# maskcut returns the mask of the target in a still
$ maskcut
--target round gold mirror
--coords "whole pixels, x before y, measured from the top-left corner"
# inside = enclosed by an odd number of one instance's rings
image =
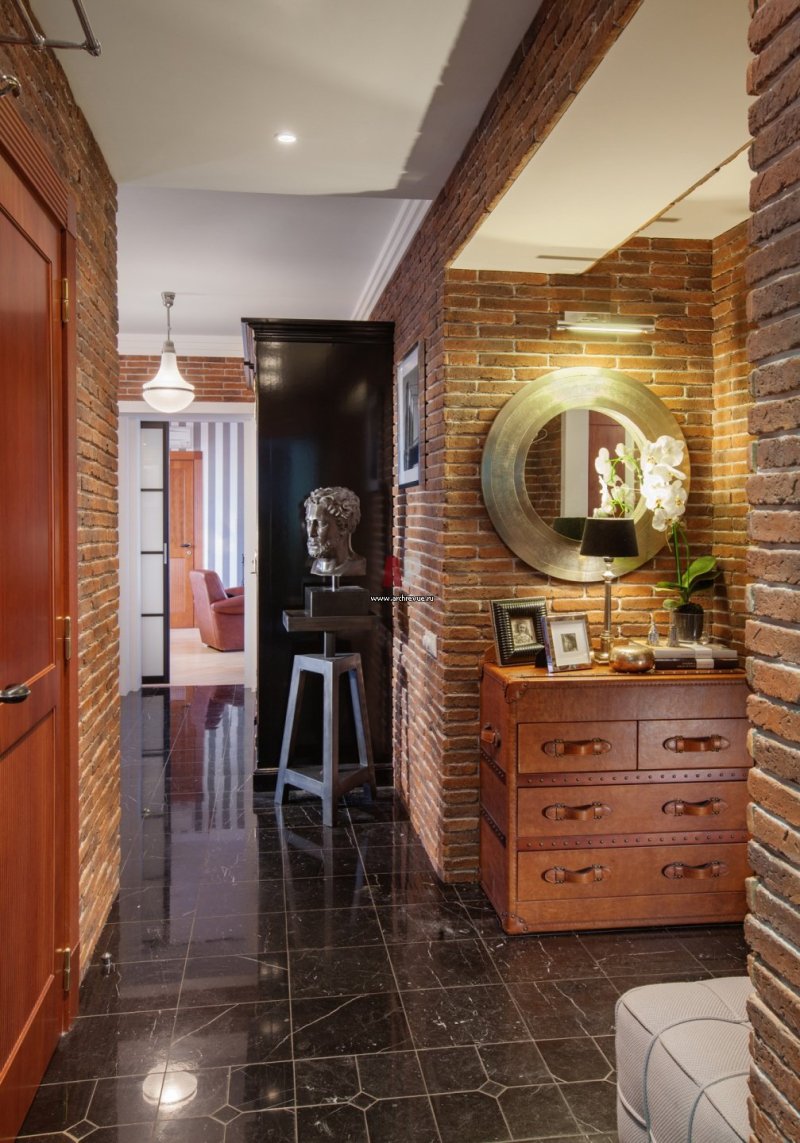
[[[663,403],[643,385],[619,371],[577,366],[558,370],[533,381],[507,402],[493,422],[484,448],[481,477],[484,500],[494,527],[511,550],[537,571],[569,581],[590,582],[602,580],[603,560],[578,555],[584,519],[596,508],[599,485],[593,462],[603,445],[613,455],[617,442],[629,450],[665,434],[683,440],[680,425]],[[622,575],[651,559],[666,542],[666,535],[651,528],[651,515],[635,488],[636,500],[634,510],[639,556],[615,561],[614,572]],[[684,464],[686,490],[690,484],[688,458]]]

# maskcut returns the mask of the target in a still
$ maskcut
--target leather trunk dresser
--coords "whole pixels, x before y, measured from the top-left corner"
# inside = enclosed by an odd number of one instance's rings
[[[747,768],[746,682],[742,671],[683,672],[622,676],[601,665],[580,672],[552,674],[534,666],[505,668],[486,662],[481,680],[481,883],[508,933],[739,921],[745,914]]]

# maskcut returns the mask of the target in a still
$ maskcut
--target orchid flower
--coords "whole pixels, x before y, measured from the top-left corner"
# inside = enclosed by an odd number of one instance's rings
[[[632,468],[639,478],[641,496],[647,509],[652,512],[651,526],[657,531],[671,533],[668,542],[675,560],[676,574],[674,581],[660,581],[655,587],[660,590],[677,592],[677,597],[666,601],[665,607],[672,608],[688,604],[692,593],[712,586],[720,573],[715,556],[704,556],[691,560],[685,529],[681,522],[687,506],[687,494],[684,486],[685,476],[680,467],[684,461],[685,445],[683,441],[664,434],[654,442],[643,440],[640,445],[638,458],[621,443],[615,446],[613,459],[605,446],[599,450],[594,466],[599,478],[601,496],[600,505],[595,514],[601,516],[629,515],[635,508],[635,491],[617,475],[616,469],[619,464]]]

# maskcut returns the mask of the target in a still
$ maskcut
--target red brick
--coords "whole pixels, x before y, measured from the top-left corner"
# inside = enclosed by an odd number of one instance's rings
[[[77,522],[79,614],[77,618],[79,714],[79,920],[82,968],[87,965],[118,888],[120,795],[119,790],[118,605],[116,548],[117,534],[117,412],[116,186],[54,54],[0,45],[0,69],[19,76],[23,93],[17,104],[20,115],[42,143],[53,164],[66,181],[77,208],[77,275],[74,314],[77,330],[76,392],[77,404]],[[8,0],[0,0],[0,27],[19,29],[18,17]]]

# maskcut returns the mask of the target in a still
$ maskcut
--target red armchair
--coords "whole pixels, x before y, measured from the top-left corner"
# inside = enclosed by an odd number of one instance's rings
[[[198,625],[202,643],[220,651],[244,650],[244,589],[240,587],[225,589],[217,573],[210,570],[191,570],[189,574]]]

